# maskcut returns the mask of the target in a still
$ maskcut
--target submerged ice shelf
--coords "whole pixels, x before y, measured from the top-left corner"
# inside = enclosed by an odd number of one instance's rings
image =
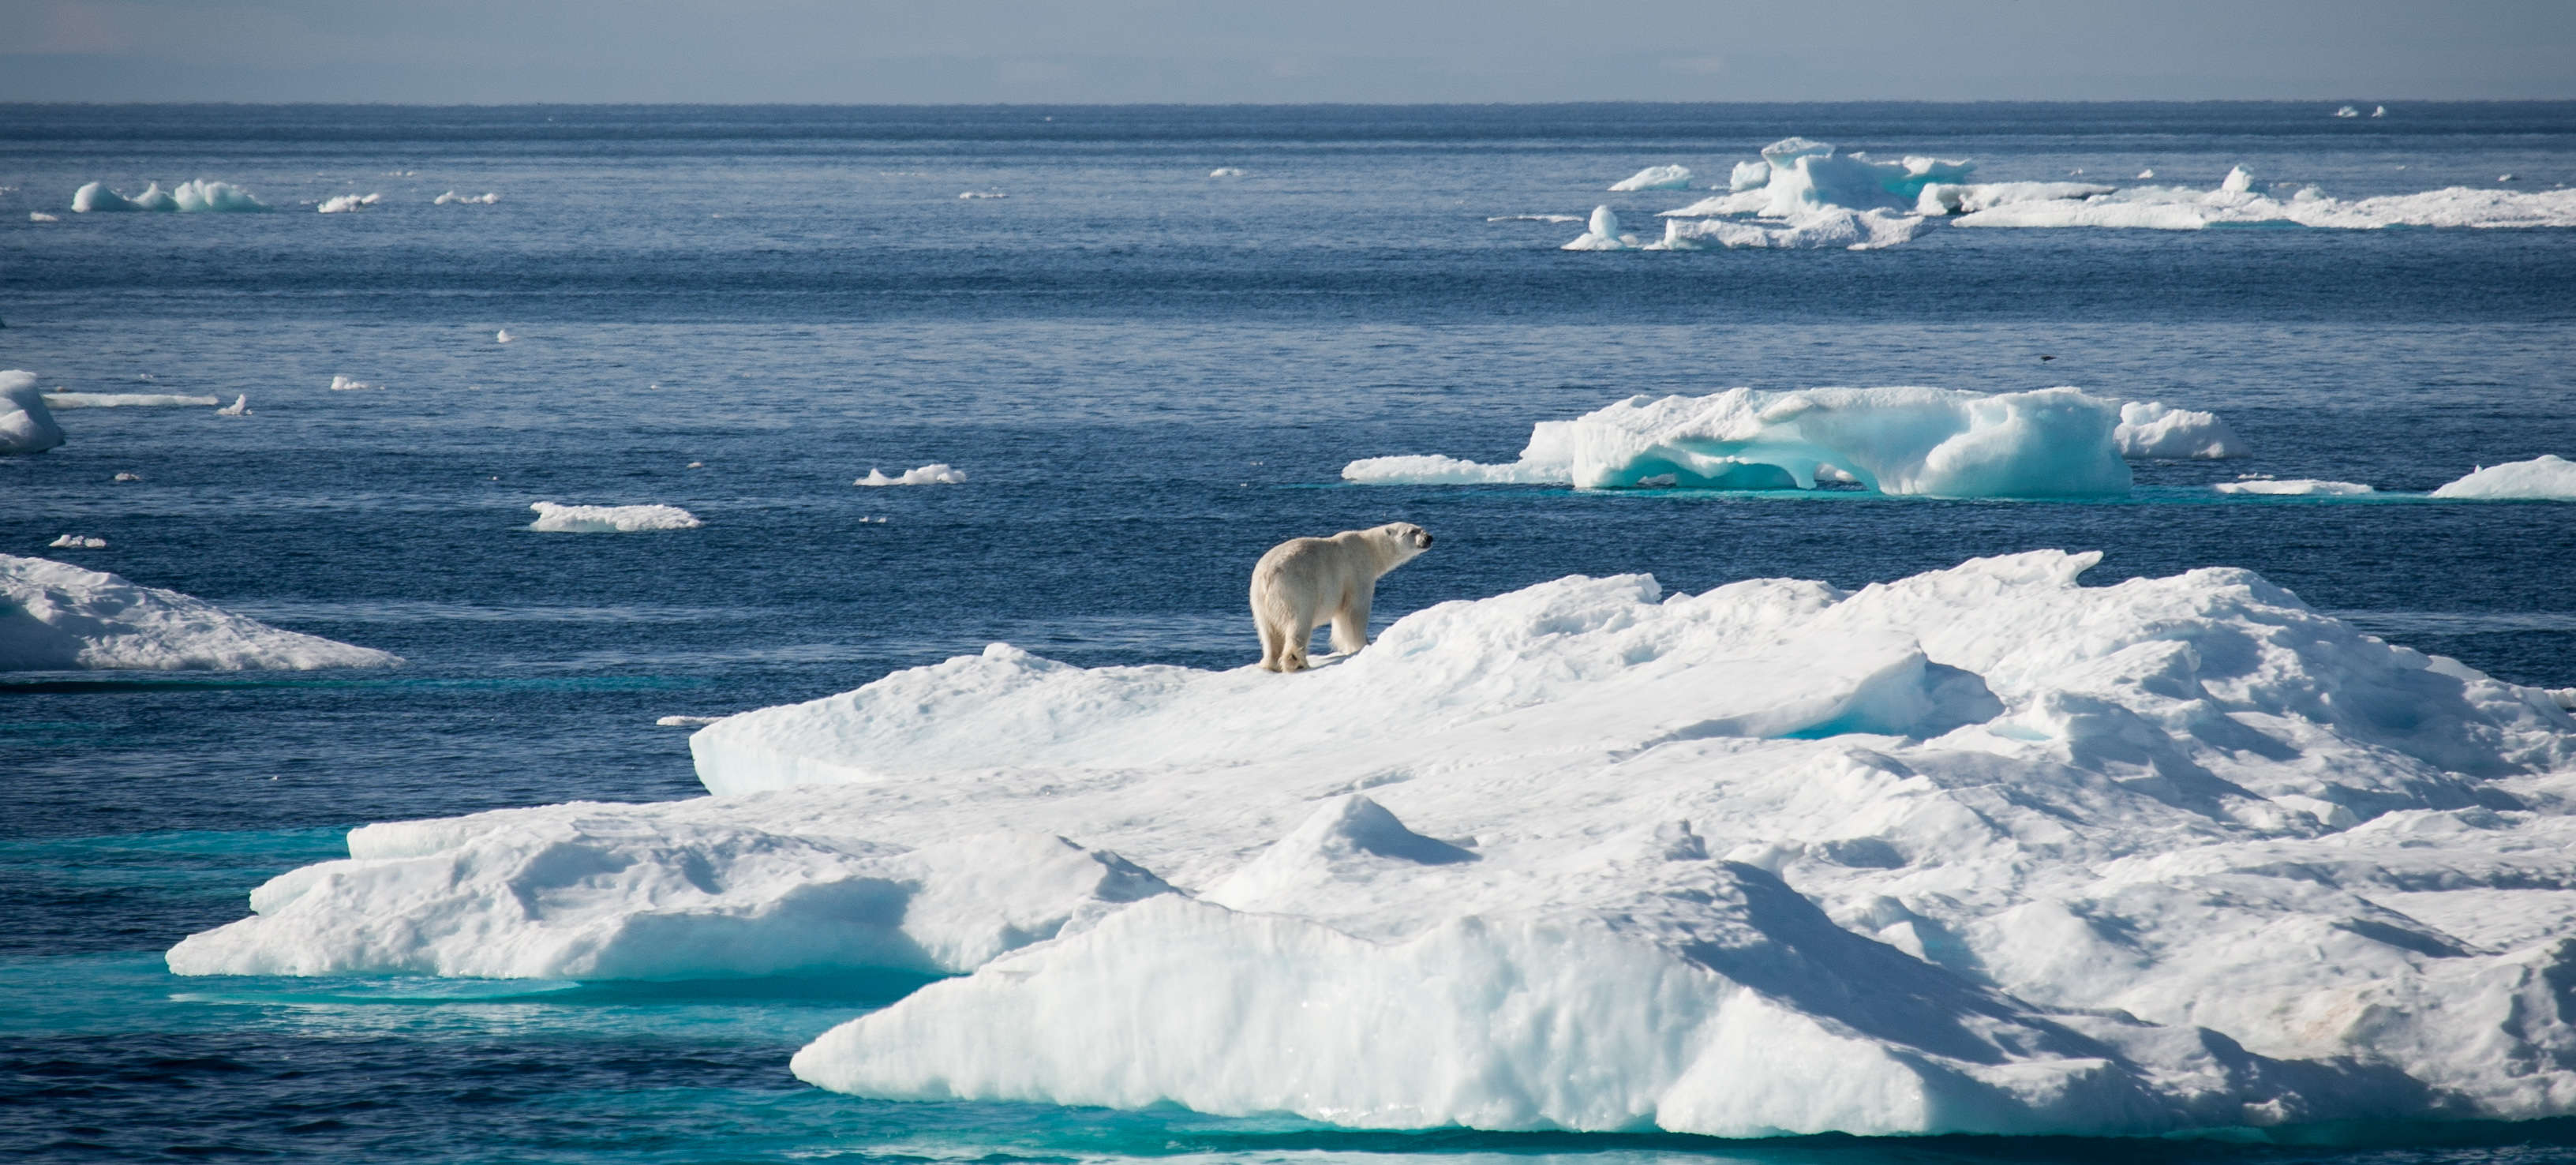
[[[2152,402],[2114,403],[2070,387],[1992,394],[1923,386],[1768,391],[1740,388],[1706,396],[1632,397],[1571,420],[1539,422],[1517,462],[1495,466],[1438,455],[1384,456],[1353,461],[1342,470],[1345,480],[1376,484],[1570,484],[1585,488],[1673,485],[1723,489],[1814,489],[1821,482],[1851,482],[1882,493],[1961,497],[2052,497],[2126,494],[2132,478],[2123,458],[2225,458],[2246,456],[2244,444],[2219,416]]]
[[[47,559],[0,554],[0,671],[92,669],[183,670],[303,669],[388,666],[403,662],[389,653],[272,627],[185,594],[133,584],[119,576]],[[104,547],[104,541],[66,535],[55,546]]]
[[[804,1079],[856,1094],[1292,1113],[1354,1127],[1648,1129],[1709,1133],[2142,1132],[2357,1119],[2557,1116],[2576,1112],[2576,892],[2562,855],[2576,836],[2576,723],[2553,697],[2367,636],[2241,569],[2079,586],[2097,556],[2046,551],[1979,561],[1857,591],[1771,578],[1667,597],[1649,577],[1571,578],[1406,615],[1366,651],[1305,674],[1062,665],[1001,645],[814,702],[729,716],[690,738],[709,797],[654,805],[569,804],[354,830],[348,859],[295,870],[258,889],[251,917],[186,939],[168,955],[176,972],[682,978],[861,966],[962,973],[816,1039],[793,1063]]]

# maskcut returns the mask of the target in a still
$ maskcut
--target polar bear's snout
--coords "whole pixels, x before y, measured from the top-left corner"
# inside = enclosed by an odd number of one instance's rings
[[[1428,549],[1434,542],[1433,536],[1427,532],[1417,528],[1413,533],[1413,542],[1417,549]]]

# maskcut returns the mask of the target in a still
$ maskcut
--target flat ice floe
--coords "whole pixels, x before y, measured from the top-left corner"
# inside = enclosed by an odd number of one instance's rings
[[[219,397],[199,395],[146,393],[51,392],[43,394],[45,403],[51,408],[59,410],[117,407],[214,407],[222,403]]]
[[[488,205],[497,204],[499,197],[497,193],[487,192],[481,195],[467,195],[451,190],[438,195],[432,200],[434,205]]]
[[[22,370],[0,371],[0,456],[34,454],[60,446],[65,440],[62,430],[52,417],[44,395],[38,388],[35,374]]]
[[[704,525],[702,521],[685,509],[667,505],[633,505],[617,506],[571,505],[540,501],[529,506],[539,517],[527,527],[534,531],[579,533],[630,532],[691,529]]]
[[[2430,496],[2445,499],[2544,500],[2576,500],[2576,463],[2555,455],[2543,455],[2529,460],[2479,468],[2469,474],[2435,489]]]
[[[1631,192],[1649,190],[1686,190],[1694,176],[1688,167],[1679,165],[1649,166],[1607,188],[1613,192]]]
[[[1728,489],[1813,489],[1821,482],[1850,482],[1882,493],[1964,497],[2050,497],[2124,494],[2132,479],[2123,457],[2242,457],[2242,444],[2215,414],[2174,409],[2157,402],[2116,403],[2067,388],[1993,394],[1925,387],[1764,390],[1741,388],[1703,397],[1631,397],[1573,420],[1538,422],[1518,461],[1498,466],[1438,455],[1402,455],[1354,460],[1343,469],[1344,480],[1374,484],[1569,484],[1582,488],[1658,486]]]
[[[0,670],[123,669],[162,670],[302,669],[389,666],[403,661],[389,653],[272,627],[178,592],[136,585],[116,575],[46,559],[0,554]]]
[[[894,477],[887,475],[874,466],[865,477],[854,480],[853,485],[868,487],[905,486],[940,484],[964,484],[968,475],[946,463],[934,463],[914,468]]]
[[[2257,478],[2212,484],[2211,489],[2221,493],[2247,495],[2282,496],[2356,496],[2374,494],[2374,488],[2366,484],[2316,479],[2279,479]]]
[[[1667,597],[1649,577],[1571,578],[1406,615],[1366,651],[1301,675],[1057,664],[1001,645],[814,702],[727,717],[690,740],[710,797],[655,805],[571,804],[361,828],[346,859],[289,872],[254,893],[252,917],[186,939],[168,955],[174,971],[684,978],[843,966],[968,971],[817,1038],[793,1062],[803,1079],[861,1095],[1288,1113],[1348,1126],[1776,1133],[2141,1133],[2366,1119],[2537,1118],[2576,1110],[2576,876],[2576,723],[2553,697],[2364,635],[2242,569],[2080,587],[2096,556],[2042,550],[1859,589],[1771,578]]]

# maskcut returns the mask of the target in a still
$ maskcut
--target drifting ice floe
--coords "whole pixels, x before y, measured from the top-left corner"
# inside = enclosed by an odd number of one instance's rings
[[[51,408],[62,410],[114,407],[212,407],[222,403],[219,397],[197,395],[130,393],[55,392],[44,394],[45,403]]]
[[[38,211],[30,211],[28,220],[33,223],[52,223],[61,221],[58,216]]]
[[[2220,493],[2283,496],[2355,496],[2375,493],[2374,488],[2366,484],[2312,479],[2245,479],[2231,482],[2215,483],[2211,488]]]
[[[2433,491],[2431,497],[2448,499],[2549,500],[2576,500],[2576,463],[2555,455],[2543,455],[2534,459],[2480,468]]]
[[[21,370],[0,371],[0,455],[18,455],[39,453],[61,445],[66,437],[52,417],[34,374]]]
[[[595,506],[536,502],[529,507],[540,516],[527,528],[535,531],[584,533],[674,530],[698,528],[704,523],[685,509],[666,505]]]
[[[1854,250],[1876,249],[1908,242],[1926,227],[1928,219],[1881,210],[1858,211],[1836,208],[1802,214],[1782,225],[1724,219],[1667,219],[1664,239],[1644,247],[1649,250],[1695,250],[1711,248],[1840,248]]]
[[[378,385],[358,380],[344,374],[335,374],[329,386],[330,391],[355,391],[375,389]]]
[[[939,484],[963,484],[968,480],[965,473],[945,463],[934,463],[909,470],[898,476],[889,476],[873,466],[867,476],[854,480],[854,486],[876,487]]]
[[[246,394],[237,394],[235,401],[231,405],[216,409],[216,415],[237,417],[252,415],[248,408]]]
[[[655,725],[666,727],[703,727],[720,721],[725,718],[720,716],[682,715],[664,715],[656,719]]]
[[[2133,401],[2122,404],[2114,438],[2122,457],[2146,459],[2228,459],[2250,457],[2250,450],[2223,419],[2212,413],[2179,409],[2154,401]]]
[[[1592,251],[1637,249],[1640,241],[1633,235],[1623,234],[1617,214],[1612,208],[1605,204],[1596,207],[1589,217],[1586,233],[1563,245],[1560,249],[1574,251]]]
[[[2122,494],[2132,481],[2122,455],[2134,448],[2137,456],[2243,456],[2242,447],[2219,418],[2140,401],[2124,406],[2068,388],[1994,394],[1923,387],[1762,390],[1739,388],[1705,397],[1633,397],[1572,420],[1539,422],[1517,463],[1490,465],[1437,455],[1377,457],[1348,463],[1344,479],[1377,484],[1571,484],[1585,489],[1664,484],[1723,489],[1813,489],[1819,481],[1851,481],[1883,493],[1968,497],[2035,497]]]
[[[260,212],[272,209],[242,188],[228,183],[192,179],[164,192],[157,183],[151,183],[143,194],[129,199],[97,182],[87,183],[75,192],[71,209],[77,213],[109,212]]]
[[[2362,116],[2359,110],[2353,106],[2346,105],[2338,108],[2333,115],[2338,118],[2356,118]]]
[[[1232,167],[1218,167],[1211,170],[1208,176],[1213,178],[1245,177],[1246,171],[1240,168]]]
[[[511,343],[516,337],[506,329],[500,329],[496,331],[495,340],[498,343]]]
[[[47,545],[52,548],[85,549],[104,549],[109,544],[102,538],[73,534],[65,534],[59,536]]]
[[[46,559],[0,554],[0,670],[119,669],[302,669],[396,665],[402,661],[392,654],[271,627],[177,592],[135,585],[120,577]]]
[[[1010,197],[1006,192],[996,191],[967,191],[959,194],[958,198],[962,200],[997,199],[1004,199]]]
[[[1650,190],[1683,190],[1688,188],[1693,176],[1689,167],[1678,165],[1649,166],[1607,188],[1612,192],[1630,192]]]
[[[1485,221],[1492,223],[1518,221],[1553,223],[1569,223],[1586,221],[1584,216],[1556,214],[1516,214],[1512,215],[1489,216]]]
[[[1000,645],[819,701],[731,716],[690,739],[709,798],[655,805],[572,804],[357,829],[347,859],[286,873],[252,895],[253,916],[182,941],[168,956],[178,973],[359,973],[674,978],[842,967],[971,970],[817,1038],[793,1062],[803,1079],[859,1095],[1287,1113],[1349,1126],[1775,1133],[2134,1133],[2357,1120],[2556,1117],[2576,1110],[2576,907],[2564,856],[2576,833],[2576,721],[2551,697],[2367,636],[2242,569],[2079,587],[2095,557],[2043,550],[1852,591],[1775,578],[1666,597],[1649,577],[1571,578],[1406,615],[1360,654],[1299,677],[1161,666],[1076,669]]]
[[[318,204],[317,211],[326,214],[351,212],[367,206],[373,206],[382,200],[381,193],[371,193],[365,195],[347,194],[335,196],[324,200]]]
[[[497,193],[487,192],[478,196],[464,195],[452,190],[433,198],[433,205],[497,204],[498,199]]]

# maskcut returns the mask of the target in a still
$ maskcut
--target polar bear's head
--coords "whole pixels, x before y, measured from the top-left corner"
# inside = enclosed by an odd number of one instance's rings
[[[1392,551],[1391,564],[1401,564],[1429,548],[1433,541],[1432,535],[1417,525],[1403,522],[1393,522],[1376,527],[1366,532],[1371,539]]]

